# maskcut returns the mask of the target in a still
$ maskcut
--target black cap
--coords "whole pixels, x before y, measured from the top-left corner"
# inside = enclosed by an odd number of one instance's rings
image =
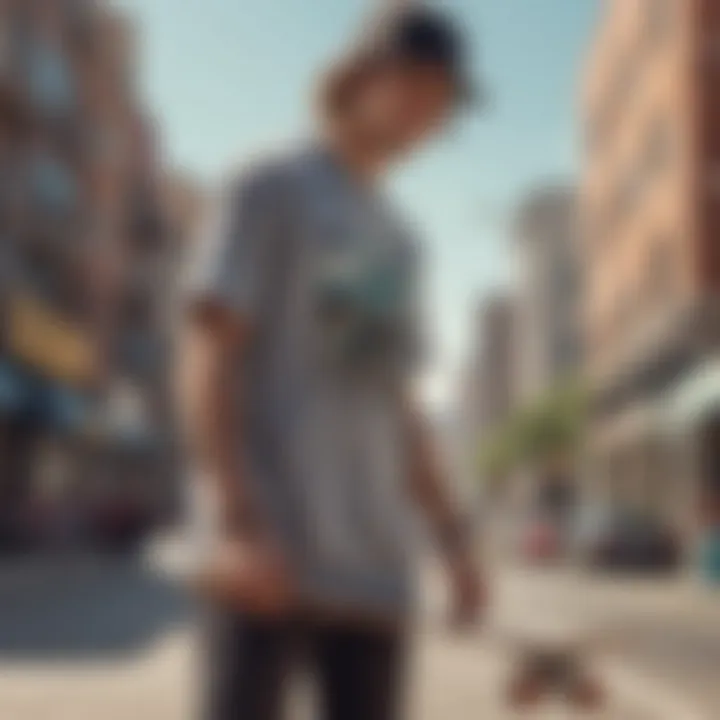
[[[409,3],[383,13],[372,26],[363,39],[362,46],[365,52],[371,52],[381,59],[394,59],[406,62],[441,66],[446,70],[455,84],[460,102],[474,104],[483,100],[483,92],[470,75],[467,42],[454,20],[446,13],[423,4]]]

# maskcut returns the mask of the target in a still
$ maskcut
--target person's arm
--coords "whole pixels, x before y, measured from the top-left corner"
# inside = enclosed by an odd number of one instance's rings
[[[228,179],[214,199],[191,252],[184,289],[182,341],[178,357],[178,396],[185,434],[192,461],[199,471],[196,476],[211,484],[228,518],[234,517],[239,522],[250,522],[250,499],[247,490],[247,468],[243,460],[244,433],[237,410],[243,382],[245,357],[262,314],[262,287],[265,282],[266,253],[271,239],[271,221],[277,202],[277,191],[265,168],[253,168]]]
[[[435,443],[425,417],[407,393],[404,399],[405,433],[409,464],[408,482],[410,492],[419,505],[428,523],[437,547],[449,573],[453,594],[453,614],[455,622],[466,623],[476,619],[485,601],[481,567],[469,525],[455,504],[442,470]]]
[[[188,282],[184,330],[178,358],[178,399],[188,448],[197,482],[205,484],[199,495],[212,498],[211,534],[217,539],[195,575],[196,582],[217,599],[233,602],[246,609],[272,612],[285,606],[288,596],[287,574],[269,526],[253,499],[251,469],[246,460],[246,436],[241,409],[245,378],[245,362],[263,318],[263,305],[268,279],[268,254],[273,246],[272,222],[279,212],[278,186],[265,174],[256,172],[235,179],[227,186],[194,249]]]
[[[242,370],[247,347],[252,337],[252,328],[250,323],[217,304],[206,302],[194,309],[184,333],[180,351],[178,392],[180,408],[189,452],[198,471],[198,482],[211,483],[210,493],[216,499],[223,533],[250,535],[258,530],[260,522],[258,511],[253,505],[248,488],[247,468],[242,451],[244,433],[237,410],[237,404],[242,392]]]

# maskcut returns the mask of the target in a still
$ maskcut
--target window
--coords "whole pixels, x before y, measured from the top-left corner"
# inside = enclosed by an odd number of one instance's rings
[[[55,214],[68,214],[74,211],[78,206],[79,199],[78,194],[79,190],[74,176],[69,168],[54,156],[41,152],[34,157],[29,168],[32,198],[41,210]]]
[[[615,70],[615,81],[611,97],[611,106],[614,113],[619,112],[628,103],[636,89],[637,84],[639,67],[636,57],[628,54]]]
[[[599,112],[596,112],[586,121],[585,143],[587,155],[591,157],[600,151],[603,144],[605,132],[603,117]]]
[[[34,296],[51,306],[59,313],[80,318],[86,308],[84,286],[79,280],[79,268],[72,258],[61,258],[48,247],[32,246],[25,249],[22,260],[17,269],[21,284],[30,290]]]
[[[572,370],[579,360],[579,343],[572,329],[568,327],[563,330],[556,339],[553,349],[553,359],[554,367],[561,373]]]
[[[601,101],[591,112],[586,124],[586,134],[585,139],[586,149],[589,155],[594,155],[602,151],[604,145],[616,125],[615,121],[631,98],[636,86],[639,69],[636,55],[625,54],[616,63]]]
[[[715,162],[710,167],[708,171],[708,179],[707,181],[709,190],[713,197],[717,198],[720,194],[720,163]]]
[[[98,36],[96,19],[96,11],[90,0],[71,0],[67,9],[67,17],[69,28],[69,35],[74,47],[81,52],[89,54],[96,47],[97,37]]]
[[[674,284],[675,266],[676,262],[670,238],[661,235],[655,238],[650,248],[647,266],[646,294],[649,302],[662,302],[672,294]]]
[[[652,122],[648,131],[643,160],[644,168],[644,173],[648,179],[661,173],[668,164],[671,153],[671,139],[669,126],[666,117],[657,117]]]
[[[624,173],[619,177],[609,195],[606,213],[606,227],[607,233],[610,237],[616,229],[623,224],[625,218],[633,212],[639,197],[642,183],[636,166],[627,168]]]
[[[123,368],[135,374],[142,374],[158,367],[158,363],[162,355],[162,349],[157,335],[151,331],[134,328],[130,328],[124,335],[121,341],[121,347],[120,351]]]
[[[606,211],[606,225],[609,233],[624,222],[624,218],[634,213],[637,206],[642,200],[649,183],[666,169],[671,159],[672,151],[672,142],[669,124],[665,117],[658,117],[651,124],[646,134],[646,139],[640,149],[640,153],[633,162],[618,179],[614,188],[609,195]]]
[[[600,245],[603,236],[602,231],[601,224],[599,220],[597,212],[590,213],[589,211],[584,215],[580,231],[580,236],[582,243],[582,252],[584,256],[591,253]]]
[[[647,35],[649,42],[653,45],[662,42],[667,35],[672,25],[673,17],[673,11],[672,6],[675,0],[646,0],[647,5],[646,28]]]
[[[611,336],[613,345],[626,342],[635,328],[635,324],[638,317],[638,304],[637,288],[630,285],[626,285],[617,290],[612,313],[612,323]]]
[[[570,252],[566,253],[561,253],[554,265],[553,269],[552,278],[555,296],[558,300],[562,307],[568,302],[573,302],[577,293],[577,269],[576,264]]]
[[[51,116],[63,115],[73,108],[75,97],[75,90],[70,65],[62,55],[45,44],[36,44],[30,57],[29,76],[29,92],[32,103],[38,110]]]

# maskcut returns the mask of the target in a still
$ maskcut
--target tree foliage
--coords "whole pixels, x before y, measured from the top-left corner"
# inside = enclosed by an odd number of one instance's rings
[[[503,477],[518,466],[538,464],[560,454],[574,453],[580,444],[584,431],[587,408],[587,394],[581,383],[573,381],[558,386],[535,403],[515,412],[503,423],[480,442],[479,469],[485,478]]]

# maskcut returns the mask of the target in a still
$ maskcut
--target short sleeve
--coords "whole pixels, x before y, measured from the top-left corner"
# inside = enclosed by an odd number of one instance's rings
[[[234,313],[253,319],[257,316],[280,205],[280,192],[277,181],[266,172],[255,170],[235,177],[224,183],[216,193],[189,257],[185,275],[185,297],[190,308],[206,302],[216,304]]]

